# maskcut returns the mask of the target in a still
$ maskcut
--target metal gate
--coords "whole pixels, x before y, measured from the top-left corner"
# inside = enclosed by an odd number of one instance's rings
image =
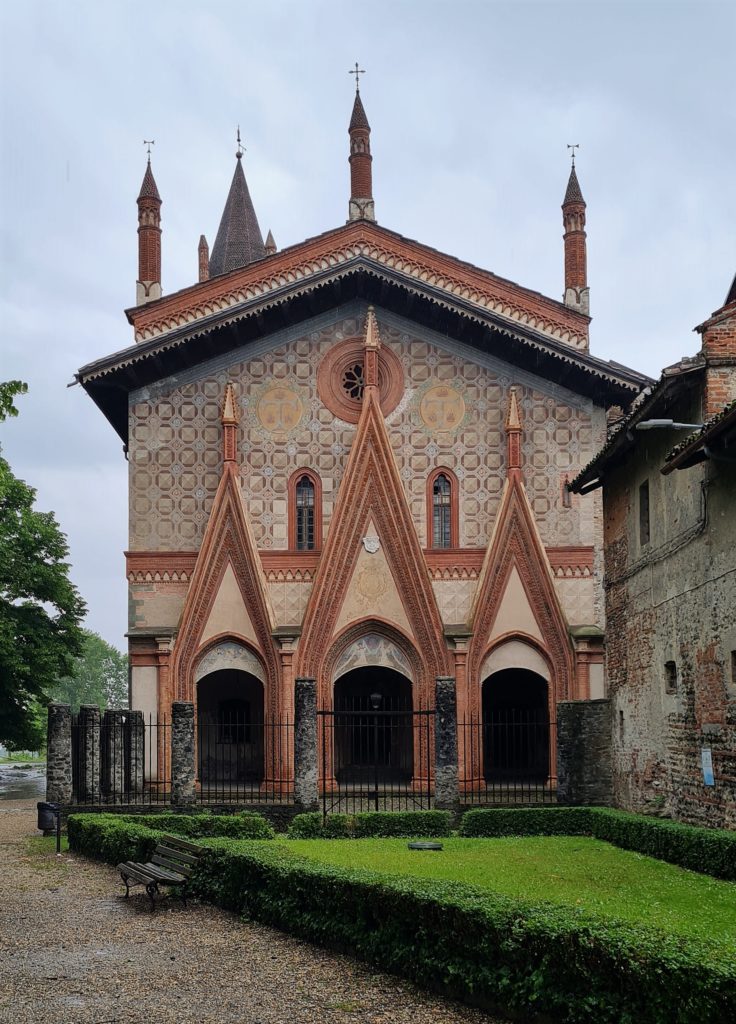
[[[372,706],[369,701],[357,701],[349,708],[318,711],[320,755],[320,783],[323,813],[392,810],[416,810],[431,808],[433,796],[434,710],[395,710]]]

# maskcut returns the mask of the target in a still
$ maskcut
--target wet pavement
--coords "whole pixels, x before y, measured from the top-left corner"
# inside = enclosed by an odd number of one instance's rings
[[[0,801],[17,800],[41,801],[45,798],[45,763],[31,762],[13,762],[6,764],[0,764]]]

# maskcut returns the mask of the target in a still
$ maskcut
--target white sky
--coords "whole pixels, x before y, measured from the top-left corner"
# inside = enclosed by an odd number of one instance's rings
[[[4,0],[0,5],[1,185],[0,379],[20,377],[31,385],[18,419],[0,426],[0,443],[15,472],[37,488],[39,509],[53,509],[70,540],[73,577],[89,605],[87,625],[124,650],[127,618],[123,552],[127,545],[127,470],[118,437],[80,388],[65,389],[79,366],[133,343],[122,309],[134,303],[137,266],[136,197],[145,167],[144,138],[156,138],[152,163],[163,202],[163,286],[166,293],[196,282],[199,233],[213,242],[234,167],[235,127],[239,121],[247,150],[244,166],[264,236],[270,227],[280,248],[345,222],[349,190],[347,132],[354,88],[347,72],[357,58],[363,67],[362,94],[372,129],[374,192],[378,223],[556,298],[563,292],[561,203],[569,171],[566,142],[580,143],[578,174],[586,201],[592,323],[591,352],[657,376],[661,367],[700,347],[691,329],[722,304],[736,267],[736,61],[736,2],[509,2],[409,0],[253,2],[174,0]]]

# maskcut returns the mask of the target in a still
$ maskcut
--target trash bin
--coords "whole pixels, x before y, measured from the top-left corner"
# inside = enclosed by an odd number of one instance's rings
[[[60,809],[58,803],[38,802],[37,807],[38,817],[37,828],[46,834],[55,832],[57,827],[57,818]]]

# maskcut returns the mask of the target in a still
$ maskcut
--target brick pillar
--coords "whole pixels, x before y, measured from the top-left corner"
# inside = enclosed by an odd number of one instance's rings
[[[72,800],[72,748],[71,725],[71,710],[70,705],[51,703],[48,708],[46,791],[46,801],[69,805]]]
[[[104,800],[109,803],[122,803],[125,798],[125,733],[124,710],[112,709],[104,712],[101,731],[102,761],[102,791]]]
[[[435,808],[456,811],[458,807],[458,759],[456,681],[450,677],[437,677],[435,687]]]
[[[78,718],[79,736],[79,763],[77,800],[81,803],[97,804],[101,801],[100,722],[100,708],[96,705],[81,705]]]
[[[294,785],[295,803],[301,811],[313,811],[319,808],[318,779],[317,710],[316,680],[300,678],[295,681],[295,706]]]
[[[129,752],[129,786],[131,803],[140,799],[143,793],[144,785],[145,739],[145,729],[143,711],[131,711],[127,713]]]
[[[171,736],[172,804],[189,805],[195,803],[195,751],[194,706],[192,702],[176,701],[172,703]]]

